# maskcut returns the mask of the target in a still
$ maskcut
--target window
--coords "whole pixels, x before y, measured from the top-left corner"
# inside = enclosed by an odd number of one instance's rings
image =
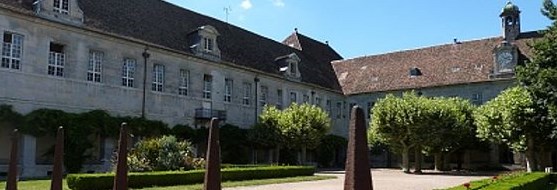
[[[304,94],[303,97],[303,103],[308,103],[309,101],[309,96],[306,94]]]
[[[164,75],[165,69],[164,65],[159,64],[155,64],[153,67],[153,73],[152,86],[152,90],[155,91],[159,92],[163,92],[164,80]]]
[[[134,87],[134,77],[136,66],[136,61],[135,59],[125,58],[124,61],[122,69],[122,85],[126,87]]]
[[[293,103],[297,103],[297,93],[295,92],[290,92],[290,103],[292,104]]]
[[[367,117],[368,119],[371,118],[371,113],[372,113],[371,109],[374,107],[375,103],[376,102],[368,102],[367,105],[367,109],[366,114],[367,112]]]
[[[180,69],[180,82],[178,90],[178,94],[181,95],[186,96],[188,95],[189,77],[189,70],[184,69]]]
[[[420,69],[415,67],[413,68],[411,68],[409,72],[410,76],[411,77],[415,77],[422,76],[422,73]]]
[[[64,49],[64,45],[54,43],[50,43],[49,57],[48,64],[48,75],[50,75],[62,77],[64,76],[64,67],[66,58],[65,56]]]
[[[89,54],[89,61],[87,75],[87,81],[100,82],[101,82],[102,65],[103,57],[104,56],[103,52],[97,51],[90,51]]]
[[[327,113],[331,114],[332,107],[332,103],[331,100],[327,99],[326,102],[326,109]]]
[[[341,102],[337,102],[336,107],[337,111],[336,118],[339,119],[341,118],[342,112],[342,104]]]
[[[283,90],[281,89],[277,89],[277,98],[276,107],[279,109],[283,109]]]
[[[227,102],[231,102],[232,93],[233,85],[233,80],[229,78],[226,78],[225,80],[225,84],[224,101]]]
[[[251,83],[246,82],[242,85],[244,86],[244,90],[243,103],[245,105],[250,105],[251,93]]]
[[[482,93],[473,93],[471,99],[473,104],[480,105],[481,105],[483,100]]]
[[[67,14],[69,13],[69,0],[54,0],[54,3],[53,7],[54,7],[53,11],[58,13]]]
[[[3,36],[2,58],[1,65],[2,68],[19,69],[20,69],[21,58],[22,56],[23,36],[21,35],[10,33],[5,32]]]
[[[296,63],[290,63],[290,73],[292,76],[296,76],[297,72],[297,70],[298,68]]]
[[[212,38],[204,37],[203,40],[204,38],[203,42],[204,40],[204,46],[203,46],[205,51],[213,51],[213,49],[214,43]]]
[[[321,107],[322,106],[321,103],[321,98],[320,97],[316,97],[315,100],[315,105]]]
[[[260,104],[262,107],[266,105],[267,104],[268,94],[268,87],[266,86],[261,86],[261,90],[260,97],[259,102],[260,100]]]
[[[212,92],[211,94],[212,88],[212,76],[210,75],[205,74],[203,78],[204,83],[203,88],[203,98],[207,99],[211,99],[212,97]]]

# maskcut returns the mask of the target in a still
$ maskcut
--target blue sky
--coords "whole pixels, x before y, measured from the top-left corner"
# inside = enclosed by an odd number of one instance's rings
[[[499,14],[507,0],[429,0],[425,1],[399,0],[329,0],[322,1],[311,0],[166,0],[174,4],[217,19],[226,21],[225,8],[229,10],[228,19],[230,23],[279,42],[292,33],[296,27],[300,33],[322,42],[327,41],[340,54],[345,58],[349,58],[417,48],[449,43],[455,38],[464,41],[496,36],[502,33]],[[551,22],[539,12],[543,0],[515,0],[511,2],[521,7],[522,31],[540,30],[545,28]]]

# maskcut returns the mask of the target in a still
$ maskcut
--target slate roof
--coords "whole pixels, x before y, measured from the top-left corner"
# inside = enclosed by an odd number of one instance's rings
[[[464,84],[497,80],[502,80],[490,77],[494,68],[493,49],[503,41],[502,37],[490,38],[436,46],[368,56],[333,62],[333,67],[337,75],[344,94],[348,95],[375,92],[412,89],[460,84]],[[531,51],[527,44],[541,35],[536,32],[521,33],[515,43],[519,50],[520,57],[519,64],[530,57]],[[414,68],[418,68],[422,75],[420,76],[410,76],[410,70]]]
[[[321,50],[303,51],[288,46],[238,27],[218,20],[174,5],[160,0],[77,0],[84,14],[85,26],[116,34],[141,40],[184,52],[190,52],[188,38],[189,33],[204,25],[210,25],[216,28],[221,35],[217,40],[221,53],[221,60],[235,64],[251,68],[268,73],[280,75],[278,65],[274,63],[275,58],[295,52],[302,60],[299,67],[302,77],[302,82],[310,83],[333,90],[340,91],[340,86],[330,63],[332,60],[329,53],[323,54],[312,54],[318,52],[335,51],[329,48]],[[31,4],[33,0],[24,0],[21,5],[15,0],[0,0],[0,3],[18,9],[31,10]],[[326,47],[310,43],[311,48],[324,48]]]

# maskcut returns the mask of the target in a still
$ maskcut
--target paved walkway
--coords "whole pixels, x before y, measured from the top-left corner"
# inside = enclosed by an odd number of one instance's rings
[[[405,174],[399,170],[389,169],[372,169],[372,175],[374,190],[428,190],[440,188],[446,188],[461,184],[470,181],[489,177],[492,175],[482,174],[467,175],[453,174],[443,174],[430,171],[425,171],[422,175]],[[343,171],[339,172],[334,172],[318,173],[318,175],[332,175],[338,177],[335,179],[325,180],[305,182],[277,184],[230,188],[225,188],[225,190],[343,190],[344,176]]]

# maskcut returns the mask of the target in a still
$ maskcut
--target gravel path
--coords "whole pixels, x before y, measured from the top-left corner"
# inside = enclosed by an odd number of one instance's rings
[[[399,170],[389,169],[372,169],[372,175],[374,190],[429,190],[439,188],[446,188],[465,183],[466,182],[479,179],[486,178],[493,175],[483,174],[443,174],[431,171],[424,171],[424,174],[419,175],[405,174]],[[306,182],[292,183],[276,184],[256,186],[225,188],[225,190],[343,190],[344,176],[343,171],[339,171],[337,172],[331,172],[319,173],[316,175],[332,175],[338,177],[335,179]]]

